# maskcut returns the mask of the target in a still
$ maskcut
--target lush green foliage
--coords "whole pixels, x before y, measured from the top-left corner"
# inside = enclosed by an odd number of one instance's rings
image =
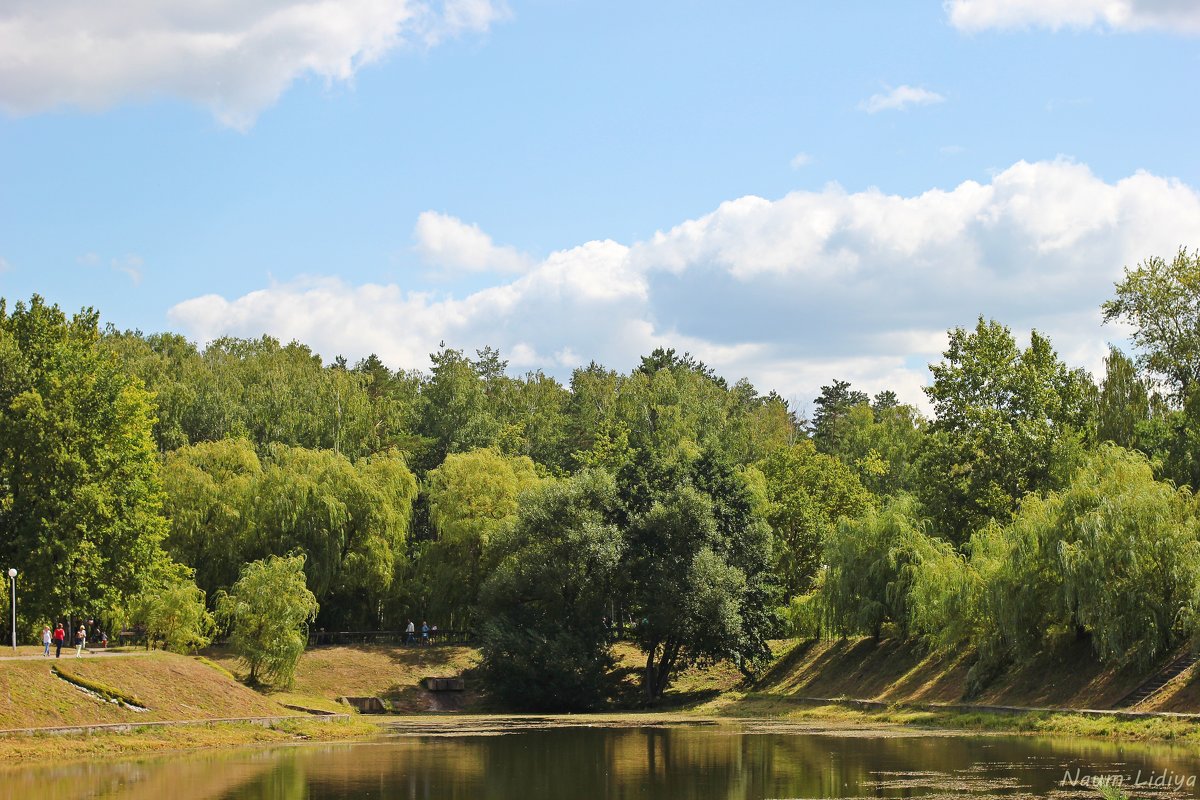
[[[36,296],[28,303],[17,303],[10,312],[0,300],[0,531],[0,563],[19,569],[21,628],[32,628],[37,622],[106,614],[122,607],[148,584],[172,569],[161,546],[168,526],[162,512],[162,493],[152,432],[154,417],[153,397],[101,346],[95,311],[88,310],[69,318]]]
[[[484,574],[483,553],[493,535],[511,521],[518,511],[518,500],[522,493],[536,487],[540,480],[534,462],[526,456],[505,456],[492,448],[447,456],[440,466],[428,473],[426,490],[429,518],[437,537],[422,554],[423,572],[415,576],[430,604],[442,617],[465,622],[471,618]]]
[[[1133,325],[1132,341],[1139,350],[1138,364],[1151,374],[1165,379],[1179,399],[1186,397],[1200,378],[1200,251],[1190,252],[1181,247],[1171,262],[1156,256],[1148,258],[1131,270],[1126,268],[1123,280],[1116,284],[1116,296],[1103,304],[1105,321],[1121,321]]]
[[[483,676],[488,686],[506,701],[524,707],[551,710],[587,708],[602,702],[611,661],[608,651],[608,620],[611,614],[610,599],[624,547],[624,537],[611,520],[616,503],[616,489],[611,477],[602,472],[585,471],[565,481],[547,481],[528,492],[513,523],[497,529],[487,542],[487,559],[495,566],[482,588],[481,605],[486,622],[482,631]]]
[[[1134,325],[1135,362],[1113,348],[1100,386],[1062,362],[1047,339],[1034,331],[1026,348],[995,320],[951,331],[943,360],[931,366],[930,420],[885,387],[873,397],[839,379],[822,388],[808,429],[778,395],[728,381],[689,354],[658,348],[627,374],[593,363],[574,372],[568,387],[539,372],[512,377],[498,351],[438,349],[427,373],[389,369],[378,357],[327,363],[301,343],[223,338],[201,349],[175,334],[99,333],[91,310],[69,319],[37,298],[0,316],[0,555],[21,570],[19,593],[23,631],[63,614],[98,616],[109,626],[139,619],[172,648],[187,649],[207,636],[203,597],[212,599],[255,678],[285,682],[308,620],[328,629],[399,628],[411,617],[482,634],[488,683],[511,702],[538,708],[594,707],[604,701],[610,637],[630,637],[645,650],[644,694],[655,700],[687,663],[728,659],[752,675],[785,615],[794,633],[903,635],[975,652],[974,690],[1001,666],[1068,637],[1087,637],[1105,662],[1151,659],[1195,634],[1200,573],[1195,505],[1188,487],[1200,485],[1199,255],[1182,250],[1171,264],[1153,258],[1126,273],[1104,315]]]
[[[804,593],[810,588],[821,560],[824,543],[833,531],[840,517],[859,517],[872,505],[872,499],[851,468],[837,458],[817,452],[810,441],[802,441],[792,446],[778,449],[757,465],[766,480],[767,519],[774,531],[773,545],[774,567],[788,596]]]
[[[169,584],[147,588],[135,603],[134,620],[144,625],[149,643],[156,643],[169,650],[186,654],[210,644],[215,622],[206,607],[204,593],[191,581],[180,580]]]
[[[878,638],[885,623],[896,623],[902,634],[908,627],[908,583],[911,577],[909,568],[922,548],[917,540],[926,537],[915,515],[913,499],[903,496],[877,511],[872,510],[855,519],[843,518],[826,541],[824,559],[826,566],[821,595],[828,629],[841,634],[867,633]]]
[[[229,593],[219,593],[217,599],[217,618],[228,631],[228,643],[248,669],[248,682],[264,681],[286,686],[291,684],[297,663],[307,644],[307,625],[316,618],[320,605],[306,585],[303,554],[286,557],[274,556],[247,564]]]
[[[937,414],[919,460],[919,495],[943,534],[959,543],[989,520],[1006,523],[1024,495],[1056,488],[1063,484],[1082,457],[1083,435],[1091,423],[1089,416],[1094,388],[1085,372],[1069,370],[1058,358],[1048,339],[1033,331],[1028,348],[1020,350],[1008,328],[981,318],[974,330],[953,329],[943,362],[930,366],[934,382],[925,390]]]
[[[634,623],[634,637],[647,655],[642,687],[650,700],[661,696],[676,671],[690,663],[730,659],[750,675],[770,656],[766,641],[777,624],[768,610],[774,607],[777,591],[770,572],[770,528],[756,511],[753,496],[743,476],[718,457],[710,454],[682,465],[634,474],[649,480],[647,485],[621,488],[633,501],[628,527],[622,602]]]
[[[277,553],[304,553],[309,587],[330,610],[326,615],[329,625],[379,624],[374,605],[390,587],[405,544],[418,484],[401,456],[387,453],[363,457],[354,462],[334,451],[272,445],[261,460],[248,440],[233,439],[184,447],[168,455],[164,467],[171,527],[168,548],[182,563],[197,564],[197,582],[208,594],[231,585],[241,564]]]

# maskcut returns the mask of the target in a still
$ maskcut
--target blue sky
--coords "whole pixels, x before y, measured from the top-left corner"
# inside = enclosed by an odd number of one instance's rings
[[[100,10],[84,0],[10,0],[0,12],[0,293],[11,300],[39,293],[71,310],[90,304],[118,327],[180,331],[201,342],[222,334],[298,337],[327,357],[377,352],[394,367],[421,367],[440,340],[468,349],[497,344],[518,371],[540,367],[561,377],[593,358],[623,370],[658,344],[691,350],[730,377],[744,376],[804,403],[833,378],[849,378],[870,391],[890,387],[915,402],[949,327],[993,315],[1018,331],[1045,330],[1070,362],[1095,369],[1118,330],[1100,327],[1097,308],[1126,264],[1200,244],[1200,103],[1200,5],[1188,0],[968,0],[874,3],[419,0],[120,0]]]

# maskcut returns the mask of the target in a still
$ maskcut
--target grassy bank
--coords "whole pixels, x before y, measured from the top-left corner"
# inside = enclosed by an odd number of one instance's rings
[[[776,643],[774,662],[752,687],[740,687],[757,693],[789,697],[851,698],[888,703],[962,703],[1050,708],[1110,709],[1158,668],[1158,664],[1142,669],[1128,667],[1119,669],[1099,663],[1086,641],[1067,641],[1024,662],[1000,671],[975,697],[966,698],[966,677],[972,663],[970,654],[931,653],[914,644],[891,639],[875,640],[863,638],[823,641],[786,641]],[[1200,684],[1194,666],[1176,678],[1161,692],[1138,706],[1134,710],[1200,713]]]
[[[454,646],[438,647],[365,645],[319,647],[307,651],[299,661],[293,686],[285,690],[268,690],[266,696],[274,702],[319,710],[346,712],[346,707],[335,702],[341,696],[368,696],[384,698],[401,713],[423,713],[454,710],[476,710],[482,706],[483,698],[474,689],[443,698],[435,697],[421,688],[420,683],[424,678],[458,676],[470,671],[478,661],[478,651],[474,648]],[[219,666],[240,677],[238,660],[228,651],[217,648],[206,651],[206,656]]]
[[[0,765],[21,766],[33,763],[59,763],[77,761],[104,760],[171,752],[258,745],[277,745],[315,740],[332,741],[377,736],[381,732],[378,724],[356,718],[346,720],[326,721],[298,718],[266,726],[247,723],[219,723],[203,725],[139,727],[126,731],[100,731],[87,734],[52,735],[42,734],[18,735],[0,737]]]
[[[419,725],[423,719],[454,730],[474,723],[460,712],[504,711],[479,693],[473,677],[478,651],[464,647],[343,646],[312,649],[301,658],[294,685],[286,690],[253,691],[237,681],[239,666],[231,654],[216,649],[199,658],[157,652],[75,659],[0,662],[0,729],[162,721],[293,716],[270,726],[243,724],[137,728],[130,731],[58,736],[34,735],[0,737],[0,758],[14,765],[40,759],[113,757],[166,751],[363,737],[379,734],[377,719],[355,717],[348,722],[319,722],[287,706],[345,713],[350,709],[336,701],[341,696],[380,696]],[[1200,742],[1200,724],[1167,717],[1129,720],[1061,712],[999,713],[905,708],[905,704],[961,702],[969,660],[928,653],[901,642],[864,640],[777,642],[772,666],[751,685],[728,663],[682,671],[661,704],[641,711],[637,681],[644,657],[629,643],[615,646],[626,721],[655,722],[675,713],[681,718],[771,718],[831,726],[895,725],[948,730]],[[998,674],[973,704],[1103,709],[1137,685],[1150,671],[1110,670],[1096,663],[1087,648],[1073,644]],[[1138,710],[1200,711],[1200,690],[1192,669]],[[422,678],[466,675],[470,691],[437,696],[420,688]],[[867,711],[836,704],[816,705],[804,698],[850,698],[888,703],[888,708]],[[103,697],[134,698],[147,710],[135,711]],[[100,697],[85,693],[72,683],[101,688]]]
[[[836,704],[811,706],[798,704],[785,698],[749,694],[723,697],[718,701],[693,709],[693,713],[731,719],[767,718],[803,722],[851,725],[899,725],[945,731],[1109,738],[1134,741],[1168,741],[1200,743],[1200,724],[1183,719],[1164,717],[1125,719],[1107,716],[1087,716],[1067,711],[1010,713],[918,710],[899,706],[878,710],[862,710]]]
[[[232,680],[229,675],[197,659],[163,652],[142,652],[129,655],[4,662],[0,667],[0,729],[14,729],[106,724],[132,724],[163,721],[220,719],[231,717],[276,717],[296,714],[275,701]],[[146,710],[138,711],[81,690],[79,685],[103,688],[102,694],[134,700]]]

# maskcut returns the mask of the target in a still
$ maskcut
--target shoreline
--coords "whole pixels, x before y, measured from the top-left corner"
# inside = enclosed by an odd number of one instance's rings
[[[921,709],[899,705],[882,708],[854,708],[864,702],[844,699],[830,700],[747,694],[721,697],[696,708],[602,712],[573,714],[497,713],[466,714],[450,712],[403,715],[353,715],[174,721],[0,731],[0,762],[17,769],[53,759],[56,763],[96,761],[101,758],[133,758],[207,750],[327,742],[363,741],[390,736],[456,736],[508,733],[564,727],[664,727],[736,724],[796,734],[906,736],[1070,736],[1102,741],[1193,744],[1200,741],[1200,724],[1193,715],[1143,712],[1136,718],[1124,720],[1100,711],[1040,709],[991,711],[945,708]]]

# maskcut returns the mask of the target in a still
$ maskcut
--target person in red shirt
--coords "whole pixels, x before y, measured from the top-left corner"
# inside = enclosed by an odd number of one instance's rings
[[[55,657],[60,658],[62,646],[65,639],[65,632],[62,623],[57,623],[53,635],[53,639],[55,646]]]

